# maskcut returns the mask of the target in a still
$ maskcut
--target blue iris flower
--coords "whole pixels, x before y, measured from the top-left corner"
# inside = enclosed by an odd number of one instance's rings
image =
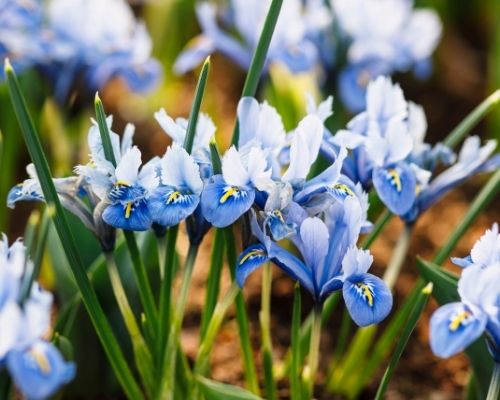
[[[377,323],[386,317],[392,308],[392,295],[382,280],[367,272],[374,258],[368,252],[357,248],[356,244],[362,224],[362,211],[357,198],[347,198],[344,203],[335,202],[328,211],[324,221],[316,217],[307,217],[301,223],[298,235],[292,238],[302,257],[298,258],[287,250],[270,240],[254,222],[253,229],[260,242],[246,249],[238,258],[236,269],[236,278],[239,285],[243,286],[248,275],[265,262],[272,261],[286,273],[296,280],[311,293],[316,302],[321,302],[334,291],[341,290],[348,310],[355,322],[361,326]]]
[[[416,199],[411,209],[405,214],[401,216],[406,222],[411,223],[415,222],[418,217],[440,199],[449,191],[474,175],[483,172],[487,172],[495,170],[500,167],[500,154],[492,155],[495,151],[498,143],[494,140],[489,140],[483,147],[478,136],[472,136],[465,140],[457,159],[453,164],[437,175],[433,175],[434,170],[419,169],[420,174],[417,174],[418,182]]]
[[[267,164],[265,151],[253,146],[244,155],[232,146],[224,155],[222,161],[222,174],[214,175],[203,190],[201,200],[202,211],[205,218],[216,227],[226,227],[233,223],[242,215],[249,210],[255,200],[256,190],[264,190],[272,184],[271,171]]]
[[[413,10],[413,0],[331,0],[336,19],[347,44],[347,66],[339,73],[339,83],[340,95],[344,104],[353,112],[358,112],[364,109],[366,85],[373,79],[380,75],[391,75],[395,72],[402,72],[413,71],[418,78],[423,78],[430,73],[430,58],[440,39],[442,27],[437,14],[429,9],[423,9]]]
[[[413,150],[413,138],[408,126],[408,104],[399,85],[394,85],[389,78],[379,77],[368,85],[367,96],[367,109],[349,122],[347,129],[339,131],[330,141],[339,146],[344,146],[353,149],[353,161],[345,172],[352,174],[351,179],[361,182],[365,189],[369,189],[373,185],[381,199],[392,212],[399,215],[404,214],[410,210],[415,200],[417,183],[414,171],[406,160]]]
[[[35,281],[27,299],[21,299],[21,283],[25,274],[33,268],[32,261],[28,258],[26,249],[20,240],[9,246],[5,234],[0,241],[0,321],[2,328],[0,335],[0,368],[6,368],[23,396],[35,400],[48,398],[56,393],[61,386],[71,381],[75,374],[75,364],[65,362],[56,347],[42,340],[50,326],[50,321],[52,302],[52,295],[42,290]]]
[[[158,185],[157,167],[157,160],[153,159],[153,161],[146,164],[140,169],[142,163],[141,158],[141,153],[138,148],[134,146],[125,153],[120,161],[111,177],[112,187],[107,195],[108,204],[102,215],[103,220],[109,225],[126,230],[141,231],[149,229],[152,223],[147,201],[153,189]]]
[[[20,71],[35,64],[40,58],[44,56],[42,39],[38,36],[43,19],[43,10],[40,0],[2,0],[0,3],[0,59],[9,58],[16,71]],[[0,74],[3,77],[3,70]]]
[[[81,78],[85,80],[88,92],[92,93],[101,88],[113,77],[122,77],[133,91],[145,91],[155,86],[160,75],[160,65],[151,58],[152,42],[143,23],[137,21],[129,5],[124,0],[112,0],[103,2],[99,0],[53,0],[48,4],[46,12],[46,27],[52,39],[48,42],[48,59],[41,67],[53,81],[56,98],[61,101],[65,100],[76,79]],[[113,24],[109,23],[109,15],[113,15]]]
[[[123,0],[53,0],[47,3],[37,0],[3,0],[0,5],[0,56],[10,56],[16,68],[35,67],[45,75],[52,83],[55,99],[62,104],[66,101],[79,82],[84,82],[85,94],[90,94],[104,87],[111,79],[122,78],[131,90],[141,92],[149,90],[156,86],[161,75],[160,63],[151,58],[152,42],[144,24],[137,21],[129,5]],[[113,15],[113,24],[109,23],[109,15]]]
[[[198,166],[191,156],[181,147],[175,142],[167,151],[160,164],[161,168],[160,185],[152,191],[148,201],[149,212],[153,221],[158,224],[165,227],[175,226],[192,214],[197,207],[200,201],[200,197],[203,187],[203,182],[200,176],[200,171]]]
[[[75,365],[65,361],[58,350],[53,344],[40,340],[28,348],[22,351],[15,350],[9,353],[7,360],[7,366],[16,385],[25,396],[31,400],[41,400],[46,399],[56,393],[61,386],[70,382],[74,378],[76,371]]]
[[[490,229],[483,236],[474,246],[467,260],[459,259],[453,259],[460,266],[465,267],[459,280],[458,289],[461,301],[445,305],[436,310],[430,321],[430,342],[432,350],[436,355],[443,357],[449,357],[463,350],[485,333],[490,351],[496,362],[500,362],[500,308],[500,289],[498,283],[500,279],[500,237],[497,223]]]
[[[248,69],[271,2],[259,0],[232,0],[228,8],[220,10],[215,3],[207,1],[198,3],[196,7],[196,13],[203,33],[192,40],[181,54],[174,65],[174,69],[181,74],[192,69],[201,63],[210,53],[219,52],[228,57],[244,69]],[[311,71],[323,62],[332,62],[331,57],[321,55],[333,55],[331,39],[331,26],[332,16],[327,6],[320,0],[308,1],[306,6],[301,0],[286,0],[282,8],[268,52],[268,59],[270,63],[278,62],[285,65],[293,72]],[[233,30],[238,36],[230,34]]]

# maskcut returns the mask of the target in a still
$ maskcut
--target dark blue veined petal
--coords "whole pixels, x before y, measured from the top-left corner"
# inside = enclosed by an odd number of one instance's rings
[[[253,203],[255,198],[255,192],[252,188],[244,187],[237,187],[229,185],[223,180],[222,176],[216,175],[213,179],[203,190],[201,198],[202,211],[205,218],[216,227],[224,227],[228,226],[237,220],[242,215],[249,210]]]
[[[143,187],[135,185],[134,186],[130,186],[124,183],[117,182],[113,188],[108,195],[109,200],[113,203],[118,202],[132,202],[144,197],[145,193],[145,189]]]
[[[344,282],[337,277],[334,277],[328,281],[323,285],[322,284],[320,295],[321,299],[326,299],[326,297],[335,291],[342,289]]]
[[[162,226],[170,227],[178,224],[192,214],[198,205],[200,200],[198,195],[184,193],[168,186],[159,186],[150,196],[147,203],[152,221]]]
[[[243,287],[246,280],[249,275],[263,264],[269,260],[269,258],[265,246],[261,244],[256,244],[249,247],[243,251],[240,255],[237,260],[236,271],[236,281],[240,287]]]
[[[366,326],[380,322],[388,315],[392,308],[393,299],[390,291],[384,282],[379,278],[371,274],[366,273],[351,276],[344,282],[343,291],[343,296],[348,310],[354,322],[360,326]]]
[[[291,276],[293,280],[298,280],[302,286],[306,288],[316,299],[319,299],[319,293],[315,290],[312,278],[312,272],[304,263],[288,251],[273,243],[271,243],[270,248],[269,255],[274,263],[279,267],[287,274]]]
[[[293,224],[289,224],[286,222],[282,213],[280,210],[274,210],[269,212],[266,219],[266,224],[269,228],[271,232],[272,236],[275,241],[279,241],[286,238],[296,234],[296,230]]]
[[[76,369],[74,364],[65,362],[58,350],[53,344],[43,341],[39,341],[26,350],[21,351],[17,350],[11,351],[7,358],[7,367],[16,385],[25,396],[32,400],[41,400],[46,399],[55,394],[61,386],[69,382],[74,378]]]
[[[132,201],[127,203],[117,203],[107,206],[102,215],[103,219],[108,225],[125,230],[138,231],[143,231],[149,229],[152,223],[147,203],[145,199],[142,199],[135,202]]]
[[[414,203],[416,195],[416,181],[414,173],[410,167],[404,163],[400,163],[387,168],[375,168],[373,171],[373,183],[378,195],[390,211],[398,215],[402,215],[410,210]]]
[[[487,320],[486,315],[482,314],[473,314],[463,303],[455,302],[443,306],[437,309],[432,316],[430,322],[430,343],[432,351],[437,355],[444,358],[449,357],[462,351],[471,344],[484,332]]]
[[[44,198],[42,194],[35,192],[27,193],[22,190],[23,186],[24,185],[20,184],[13,187],[9,192],[7,198],[7,206],[14,209],[15,204],[20,201],[39,201],[43,202]]]

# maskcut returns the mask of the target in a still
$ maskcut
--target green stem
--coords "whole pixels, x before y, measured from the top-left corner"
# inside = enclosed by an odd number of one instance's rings
[[[249,326],[247,313],[243,297],[240,291],[236,298],[236,318],[237,320],[245,374],[247,384],[250,391],[258,395],[260,391],[253,352],[249,334]],[[235,240],[231,227],[229,227],[224,229],[224,235],[228,262],[232,280],[234,281],[235,277],[235,268],[237,260]]]
[[[500,90],[496,90],[494,93],[487,98],[481,103],[470,113],[467,116],[446,138],[443,143],[450,147],[455,147],[466,134],[490,111],[497,105],[500,103]]]
[[[383,279],[391,291],[393,289],[398,277],[407,255],[411,240],[412,234],[412,226],[406,224],[402,233],[392,254],[391,259],[385,272]]]
[[[203,341],[209,323],[211,319],[216,306],[220,288],[220,280],[222,272],[223,262],[224,241],[223,236],[223,231],[220,229],[216,229],[213,241],[211,259],[209,273],[207,281],[207,287],[205,303],[202,316],[200,331],[200,337]]]
[[[321,332],[321,321],[322,303],[316,303],[314,307],[312,328],[308,361],[307,365],[303,372],[303,377],[304,387],[306,391],[305,399],[313,399],[314,395],[314,389],[319,360],[319,352]]]
[[[194,375],[205,375],[208,369],[210,354],[213,348],[215,339],[226,313],[228,308],[233,304],[236,297],[240,291],[240,289],[235,282],[234,282],[220,302],[216,306],[207,328],[205,336],[201,342],[200,346],[194,367]]]
[[[159,316],[157,343],[156,351],[158,363],[157,372],[157,378],[160,383],[164,375],[163,366],[165,350],[169,332],[168,331],[171,324],[172,294],[171,296],[173,282],[175,274],[175,270],[174,266],[176,250],[176,242],[178,234],[178,226],[175,226],[168,229],[165,239],[165,259],[162,263],[165,267],[165,272],[164,277],[161,283],[160,293]]]
[[[489,388],[487,398],[486,400],[496,400],[500,399],[500,363],[495,363]]]
[[[108,269],[108,273],[114,295],[132,343],[137,367],[149,396],[151,396],[152,390],[154,384],[153,377],[153,366],[152,357],[142,335],[134,314],[131,308],[119,274],[115,259],[112,253],[107,252],[105,255]]]
[[[289,376],[290,381],[291,399],[294,400],[301,400],[301,388],[299,376],[300,372],[301,357],[300,338],[301,307],[301,298],[300,285],[298,282],[295,284],[294,293],[293,314],[292,321],[291,344],[291,358]]]
[[[171,326],[164,358],[162,368],[164,376],[159,386],[159,390],[156,397],[159,400],[168,400],[173,399],[175,386],[175,376],[177,356],[177,352],[179,345],[181,331],[189,287],[199,246],[190,246],[182,274],[181,288],[176,299],[176,305],[172,319]]]
[[[158,262],[159,272],[161,280],[163,281],[165,274],[165,266],[167,250],[167,243],[166,234],[165,236],[157,237],[157,244]]]
[[[283,0],[272,0],[256,49],[252,59],[244,85],[241,97],[254,96],[257,90],[258,82],[259,82],[266,59],[267,54],[272,37],[279,15],[282,6]],[[237,121],[234,128],[232,139],[232,144],[236,146],[238,145],[239,137],[239,130],[238,121]]]
[[[136,281],[140,299],[143,306],[146,319],[146,326],[148,330],[148,334],[151,338],[155,338],[158,321],[158,313],[155,304],[155,302],[151,287],[145,266],[142,260],[136,240],[134,232],[125,230],[123,231],[127,244],[129,252],[131,257],[134,275]]]
[[[266,263],[263,268],[261,298],[261,310],[259,315],[261,328],[262,342],[261,350],[263,355],[264,367],[264,380],[267,399],[273,400],[277,398],[276,385],[273,373],[273,366],[272,347],[270,319],[270,304],[272,288],[272,271],[270,263]]]

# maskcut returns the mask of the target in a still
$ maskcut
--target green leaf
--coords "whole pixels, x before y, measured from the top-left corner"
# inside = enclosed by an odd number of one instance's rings
[[[214,239],[213,239],[209,273],[207,281],[207,286],[205,300],[200,329],[200,341],[203,341],[203,339],[217,303],[217,299],[220,291],[220,281],[222,272],[224,248],[223,229],[216,228]]]
[[[394,351],[389,364],[386,370],[378,389],[376,396],[376,400],[382,400],[395,368],[408,342],[410,337],[426,306],[433,289],[432,283],[429,284],[421,290],[414,306],[411,314],[402,332],[399,340]]]
[[[210,67],[210,57],[207,57],[202,67],[201,73],[196,87],[194,100],[192,105],[187,127],[186,131],[186,135],[184,145],[185,150],[190,154],[192,151],[194,140],[196,134],[196,130],[198,118],[203,97],[206,85],[208,75]]]
[[[201,376],[197,376],[196,379],[198,382],[201,390],[207,400],[261,400],[261,398],[252,393],[241,388],[236,386],[221,383],[205,378]]]
[[[255,52],[252,59],[244,85],[241,97],[251,96],[255,96],[257,88],[265,63],[269,47],[283,2],[283,0],[272,0]],[[232,142],[233,145],[238,146],[239,136],[239,131],[238,120],[233,131]]]
[[[436,288],[434,296],[439,303],[442,304],[458,301],[460,300],[460,298],[457,291],[458,277],[444,270],[438,265],[424,260],[420,258],[417,258],[417,266],[422,277],[422,278],[428,282],[432,282]]]
[[[485,116],[489,112],[500,103],[500,89],[497,90],[476,107],[472,112],[468,114],[466,118],[462,120],[460,124],[451,132],[443,142],[446,146],[455,147]]]
[[[215,139],[214,135],[210,140],[209,145],[212,164],[214,176],[216,174],[220,174],[222,173],[222,169],[221,156]]]
[[[74,239],[52,180],[52,176],[36,130],[28,110],[13,69],[7,59],[5,65],[5,74],[13,106],[27,147],[36,170],[45,199],[48,203],[52,203],[55,209],[54,224],[64,249],[87,311],[115,373],[127,397],[131,399],[142,399],[142,393],[132,373],[127,364],[120,347],[112,331],[108,321],[86,274],[84,266],[78,252],[78,248]]]

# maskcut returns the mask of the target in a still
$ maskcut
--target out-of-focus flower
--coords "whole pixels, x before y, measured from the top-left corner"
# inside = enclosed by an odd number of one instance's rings
[[[492,229],[487,231],[483,236],[474,246],[466,263],[461,259],[453,259],[457,264],[465,268],[462,272],[458,286],[461,302],[450,303],[439,308],[433,315],[430,322],[430,342],[433,353],[442,357],[449,357],[465,349],[484,333],[491,353],[496,362],[500,362],[500,288],[498,284],[500,280],[500,236],[498,232],[498,225],[494,224]]]
[[[348,64],[339,75],[339,87],[341,97],[344,103],[351,111],[358,112],[365,107],[365,88],[369,81],[380,75],[390,75],[395,72],[404,72],[412,70],[419,77],[423,77],[430,72],[430,58],[438,43],[441,35],[441,24],[435,12],[428,9],[413,9],[413,0],[331,0],[336,19],[348,43],[347,58]]]
[[[342,202],[335,202],[326,213],[325,221],[317,217],[307,217],[301,222],[298,234],[291,238],[302,256],[302,260],[269,239],[254,220],[253,230],[260,243],[250,246],[238,258],[236,269],[236,278],[239,285],[243,286],[248,275],[265,262],[272,261],[286,273],[296,280],[311,293],[316,302],[321,302],[334,291],[342,289],[347,308],[354,321],[361,326],[377,323],[386,317],[392,308],[392,295],[382,280],[367,272],[373,260],[369,252],[357,248],[356,244],[363,222],[362,211],[357,199],[352,197]]]
[[[65,362],[58,350],[52,344],[45,342],[42,338],[49,328],[52,297],[49,293],[44,291],[35,283],[26,299],[21,298],[21,283],[26,272],[30,270],[31,260],[27,259],[26,250],[22,242],[17,241],[9,247],[7,239],[4,235],[0,243],[0,323],[2,327],[0,334],[0,368],[7,368],[15,383],[23,395],[30,399],[41,400],[48,398],[56,393],[59,388],[73,379],[75,374],[75,364]]]
[[[72,86],[78,78],[83,79],[87,92],[92,93],[101,88],[113,77],[122,77],[133,91],[145,91],[151,89],[157,82],[160,75],[160,65],[151,58],[152,42],[144,24],[136,20],[128,4],[123,0],[49,0],[46,12],[46,29],[47,59],[42,61],[40,66],[53,81],[56,99],[65,100]]]
[[[184,73],[200,64],[210,53],[219,52],[230,58],[244,69],[248,69],[262,29],[271,1],[267,0],[231,0],[226,8],[218,8],[214,2],[204,1],[197,4],[196,13],[203,33],[192,40],[185,51],[181,54],[174,65],[174,69],[179,73]],[[328,33],[331,25],[332,17],[326,5],[320,0],[308,1],[305,6],[301,0],[285,0],[271,42],[268,54],[268,62],[278,62],[284,64],[293,72],[300,72],[309,71],[321,65],[322,61],[330,61],[333,53]]]
[[[0,53],[2,57],[9,56],[16,68],[32,66],[38,69],[51,81],[56,100],[61,103],[65,102],[74,88],[79,85],[83,88],[86,94],[92,94],[97,90],[103,88],[112,78],[121,77],[133,91],[147,91],[154,87],[160,78],[161,70],[159,63],[151,58],[152,42],[144,24],[136,20],[130,7],[125,0],[49,0],[45,2],[38,0],[2,0],[0,4]]]
[[[41,39],[39,33],[43,19],[43,11],[41,2],[38,0],[0,0],[0,60],[9,57],[12,64],[17,71],[19,71],[34,64],[44,53]]]

